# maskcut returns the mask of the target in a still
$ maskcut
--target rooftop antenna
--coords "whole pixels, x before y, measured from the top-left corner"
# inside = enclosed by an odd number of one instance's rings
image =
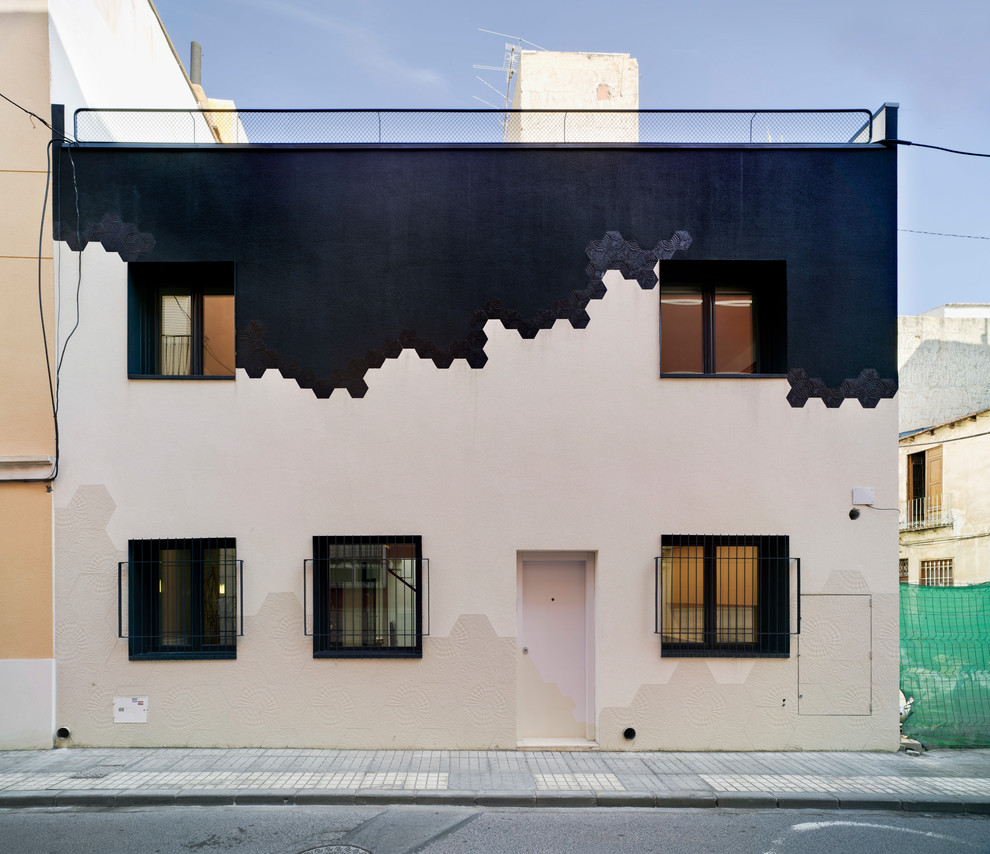
[[[473,65],[474,69],[490,71],[501,71],[505,76],[506,87],[504,94],[498,89],[480,76],[476,74],[476,79],[493,91],[503,100],[503,106],[499,107],[477,96],[471,97],[492,108],[508,110],[512,105],[513,83],[518,68],[519,58],[523,44],[529,45],[538,50],[545,51],[547,49],[523,38],[493,31],[483,28],[477,28],[482,32],[514,40],[506,43],[502,67],[482,65]],[[503,137],[508,133],[508,113],[506,112],[503,119]]]
[[[481,77],[476,75],[478,80],[493,90],[503,99],[505,109],[511,105],[513,80],[516,74],[519,58],[524,43],[544,52],[547,49],[521,37],[497,32],[483,28],[477,28],[482,32],[514,40],[506,43],[502,67],[479,65],[474,65],[474,69],[504,72],[506,82],[506,90],[504,95],[497,89]],[[487,103],[480,98],[474,96],[477,100]]]

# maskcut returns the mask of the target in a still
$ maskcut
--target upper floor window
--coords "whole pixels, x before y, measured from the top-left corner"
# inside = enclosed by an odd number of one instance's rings
[[[661,375],[709,376],[782,373],[786,371],[786,293],[783,262],[660,261],[660,315]]]
[[[313,587],[313,641],[314,657],[422,657],[424,560],[422,556],[422,540],[420,536],[314,536],[312,569]]]
[[[236,658],[236,637],[240,634],[238,614],[238,587],[242,575],[234,538],[129,540],[128,563],[120,565],[121,597],[118,620],[122,632],[124,621],[120,611],[126,606],[130,658]],[[124,576],[127,584],[125,594],[123,584]]]
[[[146,262],[129,264],[128,374],[133,377],[200,377],[231,378],[235,374],[234,265],[230,263],[180,263]]]
[[[787,536],[719,535],[663,535],[657,569],[659,629],[663,654],[677,656],[730,656],[787,655],[789,651],[789,549]]]

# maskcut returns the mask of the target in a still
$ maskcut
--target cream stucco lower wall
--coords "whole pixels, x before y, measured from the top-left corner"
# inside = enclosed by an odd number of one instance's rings
[[[124,264],[91,246],[84,254],[84,327],[63,383],[66,463],[56,487],[56,657],[59,663],[58,718],[78,744],[197,744],[483,748],[515,746],[517,555],[529,551],[593,552],[596,742],[614,749],[896,749],[898,655],[896,525],[892,515],[869,511],[850,521],[851,488],[872,485],[882,507],[896,498],[896,406],[889,400],[868,411],[852,400],[831,411],[814,400],[800,410],[788,406],[785,379],[658,380],[657,295],[610,272],[605,299],[590,304],[591,325],[578,331],[563,321],[529,341],[491,321],[486,325],[488,364],[480,371],[458,362],[442,371],[408,351],[368,375],[368,396],[319,399],[271,371],[256,381],[239,372],[235,382],[126,381],[126,288]],[[788,659],[674,659],[662,657],[654,626],[654,560],[664,533],[785,534],[801,564],[802,594],[821,597],[817,611],[807,602]],[[315,660],[303,629],[303,568],[315,534],[410,534],[421,534],[429,568],[430,631],[421,660]],[[117,562],[126,559],[129,538],[235,536],[245,578],[245,636],[238,641],[236,661],[128,662],[126,641],[117,638]],[[148,724],[113,724],[114,696],[148,696]],[[791,579],[792,633],[797,631],[796,577]],[[857,598],[854,618],[843,608],[844,596]],[[630,725],[638,731],[631,743],[621,736]]]

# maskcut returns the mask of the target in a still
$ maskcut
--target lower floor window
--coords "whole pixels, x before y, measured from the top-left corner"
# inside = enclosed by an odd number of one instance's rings
[[[375,656],[388,657],[422,657],[423,564],[421,536],[314,536],[312,569],[313,587],[313,648],[315,657]]]
[[[953,558],[946,559],[924,560],[920,561],[920,586],[953,586]]]
[[[130,658],[235,658],[238,629],[238,586],[241,575],[234,538],[189,538],[185,539],[130,540],[127,568],[127,595],[121,594],[121,605],[126,598],[128,617],[127,621]]]
[[[725,535],[663,535],[661,543],[661,556],[657,562],[658,612],[662,651],[666,655],[742,656],[765,655],[787,655],[789,651],[789,560],[788,537],[782,536]]]

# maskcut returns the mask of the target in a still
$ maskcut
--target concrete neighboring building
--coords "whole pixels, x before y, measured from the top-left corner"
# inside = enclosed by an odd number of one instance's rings
[[[902,582],[929,585],[962,585],[990,582],[990,480],[986,477],[990,456],[990,307],[988,303],[943,305],[917,316],[901,316],[898,320],[900,455],[899,471],[901,514],[899,577]]]
[[[53,200],[45,189],[49,179],[48,144],[61,133],[71,134],[72,110],[91,104],[120,107],[193,107],[197,101],[152,4],[142,0],[0,0],[0,78],[5,99],[0,102],[0,280],[4,281],[0,307],[0,583],[4,592],[0,609],[0,748],[35,748],[52,746],[58,678],[54,636],[72,629],[56,624],[53,606],[53,512],[59,464],[64,460],[56,432],[57,364],[64,351],[67,365],[78,355],[72,342],[64,349],[75,320],[75,269],[62,268],[59,282],[53,264],[52,224]],[[70,176],[73,164],[67,159],[62,163]],[[59,162],[57,144],[52,159]],[[43,122],[55,125],[55,134]]]
[[[918,315],[898,317],[899,413],[899,434],[946,423],[952,420],[990,407],[990,303],[945,304]]]
[[[524,50],[520,54],[511,103],[512,110],[533,112],[517,112],[509,115],[506,140],[510,142],[636,142],[639,137],[639,70],[637,60],[624,53],[599,53],[536,51]],[[599,111],[632,111],[622,115],[598,116]]]

